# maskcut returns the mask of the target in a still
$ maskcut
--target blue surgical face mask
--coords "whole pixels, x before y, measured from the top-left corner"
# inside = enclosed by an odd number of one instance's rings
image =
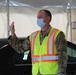
[[[37,19],[37,22],[38,26],[42,28],[45,24],[43,20],[44,19]]]

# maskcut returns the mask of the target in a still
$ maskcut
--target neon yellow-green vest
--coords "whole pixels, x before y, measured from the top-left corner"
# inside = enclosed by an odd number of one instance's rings
[[[56,48],[55,41],[55,40],[57,36],[60,32],[59,30],[52,28],[51,29],[49,35],[45,37],[41,45],[40,44],[40,31],[34,32],[34,33],[30,35],[31,46],[31,50],[32,64],[32,75],[36,75],[38,73],[38,69],[39,70],[41,74],[57,74],[58,70],[58,52]]]

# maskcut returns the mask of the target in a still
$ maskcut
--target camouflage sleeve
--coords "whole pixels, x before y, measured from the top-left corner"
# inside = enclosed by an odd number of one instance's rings
[[[67,62],[67,56],[68,58],[67,51],[67,42],[65,38],[65,36],[63,32],[60,32],[56,39],[56,44],[58,52],[58,74],[56,75],[66,75]]]
[[[30,45],[29,36],[26,38],[25,39],[22,43],[17,37],[15,33],[13,37],[11,36],[9,36],[8,41],[9,43],[14,49],[16,51],[19,53],[22,53],[26,51],[26,50],[30,50]]]

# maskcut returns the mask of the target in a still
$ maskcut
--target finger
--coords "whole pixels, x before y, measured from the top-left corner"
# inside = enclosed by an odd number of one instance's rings
[[[10,24],[13,25],[14,25],[14,21]]]
[[[14,21],[12,23],[14,26]]]

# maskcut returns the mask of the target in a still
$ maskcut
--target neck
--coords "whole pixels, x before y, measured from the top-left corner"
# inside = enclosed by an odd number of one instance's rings
[[[42,28],[41,29],[42,31],[46,31],[49,27],[49,24],[46,25]]]

